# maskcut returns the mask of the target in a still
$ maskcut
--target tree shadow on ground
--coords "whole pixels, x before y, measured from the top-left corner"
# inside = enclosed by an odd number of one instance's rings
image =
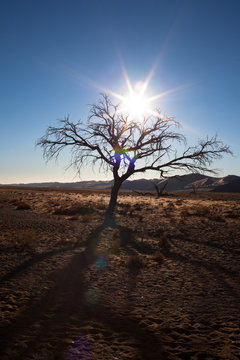
[[[216,258],[214,262],[209,260],[203,259],[196,257],[196,254],[188,250],[187,256],[182,254],[181,253],[181,248],[175,244],[174,248],[169,248],[162,252],[166,258],[167,258],[177,262],[188,263],[192,265],[196,270],[199,274],[203,269],[213,275],[216,280],[220,283],[228,294],[239,303],[240,302],[239,281],[238,272],[230,269],[230,270],[226,268],[219,264]],[[190,242],[195,243],[194,238]],[[233,281],[235,281],[235,286],[233,286]],[[200,243],[198,240],[196,243]]]
[[[167,359],[167,355],[161,343],[163,340],[130,313],[126,316],[122,316],[114,311],[104,304],[98,303],[93,307],[85,300],[90,285],[84,277],[88,267],[94,263],[96,246],[101,232],[108,226],[119,229],[122,246],[127,246],[132,238],[131,230],[117,225],[113,219],[105,218],[103,222],[91,232],[87,239],[85,250],[73,256],[70,262],[54,274],[50,276],[54,286],[39,298],[33,298],[11,323],[0,330],[1,346],[0,354],[2,359],[34,359],[35,354],[38,354],[38,359],[66,359],[70,360],[91,358],[90,349],[85,348],[78,351],[78,358],[70,354],[66,355],[69,348],[69,338],[74,339],[80,334],[84,325],[89,322],[96,323],[103,329],[120,334],[121,338],[134,342],[134,359]],[[110,359],[107,353],[105,359]]]
[[[196,238],[192,238],[188,233],[185,233],[181,235],[178,235],[178,238],[187,242],[195,244],[203,245],[208,247],[222,250],[225,252],[227,252],[233,255],[240,255],[240,252],[239,248],[231,248],[229,247],[225,244],[220,244],[216,242],[214,243],[209,240],[205,241],[201,239],[202,240],[197,240]]]
[[[136,240],[134,232],[129,228],[121,225],[117,224],[114,218],[110,217],[110,218],[106,216],[103,222],[100,226],[100,231],[104,230],[106,227],[110,227],[114,229],[118,229],[119,231],[120,240],[120,244],[122,248],[127,248],[130,253],[134,253],[135,250],[141,253],[146,255],[150,255],[154,253],[156,250],[153,246],[145,241],[140,241]]]
[[[58,254],[65,253],[69,251],[77,249],[78,247],[82,247],[86,245],[84,242],[79,243],[75,244],[74,244],[57,249],[36,254],[33,254],[33,256],[17,266],[6,274],[2,276],[1,280],[0,278],[1,283],[10,280],[15,277],[19,275],[26,270],[32,266],[44,260],[52,257]]]

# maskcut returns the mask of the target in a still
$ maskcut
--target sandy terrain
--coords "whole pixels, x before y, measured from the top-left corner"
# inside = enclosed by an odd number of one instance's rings
[[[105,193],[12,189],[1,188],[0,193],[0,209],[1,311],[0,360],[12,359],[75,360],[79,359],[110,360],[139,359],[143,360],[178,359],[240,359],[240,277],[240,195],[182,194],[167,196],[157,199],[153,196],[144,196],[134,193],[121,193],[115,223],[103,224],[104,216],[109,194]]]

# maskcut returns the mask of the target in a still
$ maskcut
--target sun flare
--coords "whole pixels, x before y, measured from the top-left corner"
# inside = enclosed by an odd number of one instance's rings
[[[187,85],[182,85],[162,92],[155,95],[149,96],[147,95],[147,91],[149,83],[153,75],[155,70],[155,66],[151,69],[145,81],[139,81],[133,85],[130,80],[126,71],[126,70],[122,64],[123,75],[128,89],[128,94],[122,95],[107,88],[105,88],[93,82],[92,85],[102,90],[113,97],[117,98],[120,102],[119,107],[116,113],[121,113],[127,116],[127,122],[134,121],[138,121],[142,122],[145,118],[151,116],[158,117],[167,121],[168,119],[161,114],[160,114],[158,110],[153,110],[153,103],[157,100],[168,95],[177,91],[185,87]]]
[[[130,120],[137,119],[135,120],[140,120],[148,113],[149,113],[150,109],[148,105],[147,97],[140,91],[133,90],[130,94],[126,96],[122,102],[122,107],[121,105],[120,111],[127,114],[128,115]]]
[[[142,122],[146,117],[152,116],[157,117],[166,118],[157,111],[153,109],[152,103],[160,98],[161,98],[182,88],[182,86],[177,87],[160,93],[152,96],[148,96],[147,93],[148,85],[153,75],[154,69],[151,70],[144,82],[139,81],[133,86],[124,67],[122,67],[124,76],[127,86],[128,90],[128,94],[124,96],[120,95],[120,94],[107,89],[103,89],[108,93],[121,101],[121,103],[117,113],[122,113],[128,117],[128,121],[138,121]]]

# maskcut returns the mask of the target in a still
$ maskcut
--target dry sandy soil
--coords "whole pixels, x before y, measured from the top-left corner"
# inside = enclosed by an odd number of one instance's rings
[[[108,360],[140,359],[144,360],[177,359],[240,359],[239,309],[240,299],[239,263],[240,247],[240,195],[202,194],[174,194],[157,199],[153,196],[142,195],[135,193],[121,193],[114,223],[104,223],[104,214],[109,196],[106,192],[64,191],[0,188],[0,211],[1,309],[0,360],[12,359],[75,360],[79,359]]]

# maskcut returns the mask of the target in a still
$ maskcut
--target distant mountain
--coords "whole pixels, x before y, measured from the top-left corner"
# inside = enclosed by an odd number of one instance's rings
[[[230,175],[220,178],[191,173],[186,175],[178,176],[163,180],[155,179],[149,179],[128,180],[123,183],[121,189],[128,190],[138,190],[147,191],[154,190],[154,184],[156,184],[160,189],[164,187],[166,183],[165,191],[174,191],[178,190],[185,191],[189,191],[193,190],[198,191],[232,192],[240,192],[240,176]],[[110,181],[84,181],[67,183],[53,182],[23,184],[0,185],[1,186],[11,186],[34,187],[50,188],[93,189],[111,189],[113,182],[112,180]]]
[[[14,184],[0,185],[1,186],[9,186],[26,187],[30,187],[51,188],[62,188],[81,189],[89,188],[104,189],[108,189],[112,187],[112,185],[113,181],[97,181],[94,180],[90,181],[70,182],[69,183],[53,182],[33,183],[24,183]]]
[[[240,179],[236,179],[236,180],[231,181],[222,185],[216,186],[213,190],[214,192],[235,193],[240,193]]]
[[[158,183],[156,183],[159,187],[160,188],[164,186],[167,181],[167,184],[165,190],[171,191],[182,190],[190,190],[194,187],[192,185],[197,183],[198,182],[205,182],[209,181],[209,177],[205,176],[206,175],[197,174],[191,173],[193,174],[190,174],[174,177],[161,181],[158,180]],[[210,178],[213,179],[215,178]],[[203,187],[202,185],[201,188]]]

